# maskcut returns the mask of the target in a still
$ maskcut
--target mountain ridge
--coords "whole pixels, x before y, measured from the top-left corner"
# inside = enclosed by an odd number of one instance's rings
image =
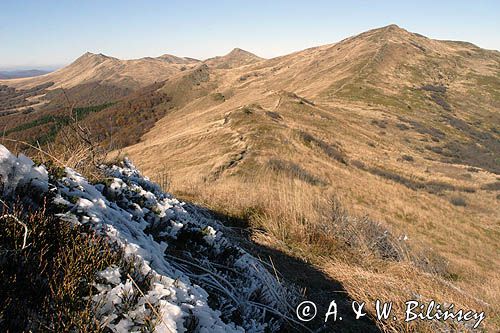
[[[328,44],[265,60],[241,49],[202,61],[172,56],[122,60],[98,54],[83,54],[77,62],[49,76],[54,84],[35,78],[24,81],[36,86],[0,87],[0,126],[4,131],[3,143],[14,151],[22,141],[80,165],[87,163],[73,160],[77,139],[68,134],[76,124],[85,131],[85,142],[91,142],[91,149],[102,149],[110,163],[129,156],[144,173],[179,198],[203,207],[224,219],[236,239],[279,251],[290,257],[276,264],[286,267],[291,257],[313,265],[331,281],[338,281],[352,298],[372,305],[382,294],[401,310],[408,299],[432,299],[464,309],[484,309],[494,319],[500,312],[496,301],[500,292],[498,245],[500,164],[500,52],[481,49],[471,43],[434,40],[391,24]],[[454,330],[456,323],[422,321],[410,323],[391,322],[383,324],[381,330],[430,332]],[[328,306],[331,296],[319,284],[314,290],[322,296],[310,295]],[[498,331],[496,320],[485,320],[485,330]],[[35,94],[47,103],[29,108]],[[294,265],[290,275],[296,275],[303,266]],[[310,281],[311,276],[304,273],[296,278]]]
[[[179,72],[182,66],[195,64],[202,62],[212,67],[228,69],[258,63],[262,61],[271,62],[289,58],[295,55],[301,56],[311,50],[326,49],[334,49],[340,45],[344,45],[361,40],[376,44],[379,48],[392,44],[408,43],[418,50],[424,52],[425,48],[414,40],[417,40],[429,49],[435,49],[445,52],[447,43],[449,50],[453,45],[457,49],[462,48],[464,52],[475,50],[481,50],[488,52],[472,44],[465,44],[461,42],[437,41],[418,34],[411,33],[393,24],[383,27],[370,30],[332,44],[328,44],[269,59],[264,59],[239,48],[235,48],[226,55],[210,58],[202,61],[193,58],[179,57],[167,54],[157,57],[148,57],[137,59],[123,60],[100,53],[98,54],[86,52],[69,65],[54,72],[50,76],[41,78],[16,79],[7,81],[0,81],[0,83],[19,88],[30,88],[34,86],[52,81],[54,85],[51,89],[59,87],[71,88],[76,85],[84,83],[104,81],[108,84],[116,85],[136,89],[160,80],[164,80]]]
[[[164,107],[169,110],[152,128],[142,133],[138,143],[124,148],[123,153],[131,157],[151,178],[169,169],[176,193],[237,217],[257,211],[255,218],[249,218],[256,228],[263,226],[268,233],[260,240],[266,244],[278,243],[281,249],[292,247],[299,253],[317,250],[316,244],[303,235],[330,228],[329,219],[327,197],[332,196],[344,203],[354,216],[369,216],[403,240],[407,236],[413,253],[430,251],[432,270],[448,270],[447,276],[462,276],[453,284],[489,304],[495,296],[480,281],[497,279],[492,275],[490,254],[498,250],[495,239],[489,232],[499,220],[494,208],[498,203],[498,173],[500,106],[500,54],[468,44],[433,40],[389,25],[341,41],[230,69],[207,66],[194,78],[194,70],[180,73],[157,90],[174,98]],[[348,279],[350,275],[367,278],[349,264],[333,264],[329,274],[352,282],[351,292],[357,291],[366,298],[366,288]],[[395,297],[392,287],[384,282],[395,277],[384,275],[377,282],[378,286]],[[411,277],[398,277],[416,289],[421,272]],[[303,227],[304,220],[317,222],[308,227]],[[308,204],[310,198],[316,198],[317,204]],[[465,241],[450,244],[449,239]],[[496,260],[492,265],[499,268],[500,262]],[[467,253],[467,260],[457,253]],[[435,262],[448,262],[441,266]]]

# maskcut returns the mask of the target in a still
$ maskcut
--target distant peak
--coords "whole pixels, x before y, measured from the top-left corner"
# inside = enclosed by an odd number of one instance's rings
[[[187,64],[199,62],[199,60],[191,58],[182,57],[178,57],[170,54],[164,54],[156,58],[158,59],[169,63],[178,64]]]
[[[228,55],[242,55],[251,56],[257,58],[259,57],[248,51],[244,50],[240,48],[234,48],[232,51],[227,54]]]
[[[83,58],[112,58],[102,53],[98,53],[98,54],[87,51],[78,59]]]
[[[74,61],[73,64],[94,64],[101,63],[109,59],[116,59],[105,55],[101,53],[97,54],[90,52],[85,52],[85,53]]]
[[[372,29],[350,38],[364,38],[369,37],[367,38],[375,37],[383,39],[391,39],[406,40],[411,37],[417,35],[402,28],[395,24],[392,24],[378,28]]]
[[[410,32],[403,28],[402,28],[395,24],[391,24],[389,25],[388,25],[379,29],[374,29],[385,33],[396,34],[409,34]]]
[[[397,29],[405,30],[401,28],[397,25],[395,24],[392,24],[388,25],[382,28],[384,28],[388,30],[399,30]]]
[[[227,54],[223,56],[219,56],[205,60],[204,62],[208,64],[213,67],[226,69],[229,68],[233,68],[257,62],[263,59],[252,53],[247,51],[240,48],[235,48]]]
[[[102,56],[106,57],[107,56],[102,53],[93,53],[89,51],[88,51],[83,54],[86,56]]]
[[[254,62],[263,59],[258,56],[248,51],[244,50],[240,48],[234,48],[233,50],[221,58],[228,59],[236,59]]]
[[[229,53],[234,53],[243,52],[250,53],[240,48],[235,48]]]

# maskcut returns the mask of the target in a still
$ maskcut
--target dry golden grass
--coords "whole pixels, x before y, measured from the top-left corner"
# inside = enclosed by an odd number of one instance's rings
[[[254,182],[242,183],[234,179],[221,184],[187,184],[180,186],[174,182],[172,186],[175,193],[187,199],[196,201],[216,211],[235,217],[247,219],[252,229],[255,242],[277,249],[314,265],[332,278],[342,283],[352,298],[359,301],[367,302],[369,310],[374,311],[373,305],[376,299],[393,302],[398,318],[404,317],[402,310],[405,301],[412,299],[435,300],[442,303],[455,304],[456,308],[473,309],[487,312],[486,327],[493,331],[498,324],[499,274],[486,266],[480,267],[465,260],[454,260],[440,250],[427,252],[428,243],[422,239],[412,239],[396,249],[402,253],[400,261],[383,259],[362,234],[356,247],[348,246],[343,238],[336,233],[329,233],[327,228],[338,221],[331,221],[328,198],[332,193],[300,181],[290,179],[283,175],[273,180],[266,178],[263,171]],[[395,322],[379,323],[384,331],[423,332],[433,332],[448,325],[423,321],[419,321],[408,326],[400,320]],[[474,265],[480,272],[456,273],[456,265],[470,267]],[[343,224],[354,237],[359,225]],[[450,253],[463,250],[449,242],[445,245]],[[480,251],[479,246],[474,251]],[[450,265],[445,264],[450,259]]]
[[[193,112],[200,106],[192,104],[165,117],[146,136],[146,141],[124,150],[147,175],[153,176],[167,169],[172,177],[171,191],[182,198],[200,203],[219,212],[248,219],[255,230],[264,230],[268,245],[316,265],[330,276],[343,284],[353,298],[368,302],[382,296],[394,302],[411,299],[416,292],[426,299],[433,299],[487,312],[486,325],[493,332],[498,326],[498,301],[500,295],[498,229],[500,219],[495,208],[498,203],[495,192],[482,189],[485,184],[496,183],[495,175],[486,171],[469,172],[466,166],[430,160],[427,152],[418,151],[420,133],[404,133],[413,143],[408,145],[397,128],[390,126],[381,134],[367,124],[366,116],[375,117],[381,111],[360,108],[355,105],[309,107],[284,99],[276,110],[273,106],[280,97],[270,95],[256,99],[263,108],[250,106],[251,114],[246,118],[245,109],[229,103],[249,105],[244,98],[227,102],[203,112]],[[432,267],[412,268],[413,262],[406,259],[399,263],[387,263],[362,247],[354,250],[318,232],[318,225],[324,227],[324,208],[331,196],[339,198],[351,215],[361,217],[366,215],[386,228],[397,238],[407,236],[411,257],[434,260],[441,275],[429,275]],[[300,131],[305,131],[333,146],[337,142],[349,161],[346,165],[331,157],[318,145],[308,145],[296,134]],[[311,184],[292,172],[278,173],[268,166],[272,158],[296,164],[309,175],[321,180],[322,184]],[[389,331],[433,331],[434,327],[422,323],[407,327],[401,322],[392,322],[383,328]],[[377,168],[402,177],[408,184],[369,172],[369,168]],[[265,114],[266,110],[277,111],[284,120],[276,122]],[[466,207],[455,206],[451,201],[456,197],[464,198]],[[402,154],[411,155],[414,159],[411,163],[401,158]],[[367,170],[357,167],[354,160],[362,161]],[[373,283],[362,282],[373,276]],[[424,187],[412,189],[413,183]]]
[[[158,122],[139,144],[129,147],[124,150],[146,174],[154,177],[167,169],[171,177],[170,190],[182,198],[200,203],[218,212],[248,220],[259,241],[316,266],[344,285],[353,298],[369,302],[380,296],[398,303],[419,293],[423,299],[434,299],[486,312],[485,326],[492,332],[499,326],[500,263],[498,199],[495,191],[486,189],[485,185],[497,182],[497,176],[483,168],[474,173],[467,164],[444,163],[440,154],[424,147],[465,139],[476,140],[473,136],[441,121],[442,107],[431,102],[425,92],[414,88],[435,80],[438,74],[424,64],[433,59],[451,90],[465,92],[467,78],[435,56],[438,52],[452,56],[464,51],[464,46],[422,39],[399,31],[386,33],[378,31],[333,45],[311,49],[284,57],[229,71],[208,70],[209,79],[195,88],[220,93],[225,98],[216,100],[209,94],[180,105]],[[356,222],[343,233],[356,239],[358,247],[347,246],[342,236],[323,232],[329,227],[330,198],[337,198]],[[399,262],[380,258],[380,250],[373,252],[368,233],[388,229],[393,239],[408,237]],[[400,322],[392,322],[383,328],[387,331],[433,331],[434,327],[421,323],[408,327]],[[458,99],[460,94],[450,93],[448,97],[459,117],[469,121],[464,100]],[[425,56],[410,48],[402,49],[398,42],[410,38],[430,50]],[[483,100],[481,106],[482,114],[474,114],[475,119],[499,118],[491,113],[494,102]],[[478,69],[492,60],[475,58],[476,64],[466,64]],[[360,222],[364,216],[375,223],[369,227]],[[412,76],[415,67],[424,74]],[[457,205],[456,197],[465,202],[465,206]],[[378,52],[381,43],[385,51]]]

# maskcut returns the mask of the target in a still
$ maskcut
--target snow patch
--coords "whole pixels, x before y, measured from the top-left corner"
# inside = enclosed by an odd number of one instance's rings
[[[42,166],[37,166],[25,155],[15,156],[0,144],[0,172],[4,195],[11,194],[23,186],[47,192],[50,185],[53,199],[52,203],[65,211],[59,215],[63,220],[88,226],[122,249],[126,260],[132,264],[133,276],[116,267],[110,267],[96,273],[102,282],[95,285],[97,292],[92,297],[96,310],[96,316],[102,327],[115,332],[139,331],[145,327],[154,327],[155,332],[253,332],[276,331],[283,327],[287,316],[292,310],[289,304],[295,300],[295,294],[286,289],[259,261],[226,238],[221,224],[200,209],[177,200],[141,174],[130,161],[125,160],[121,166],[102,167],[109,178],[99,184],[91,184],[82,175],[66,167],[63,178],[49,181],[47,170]]]

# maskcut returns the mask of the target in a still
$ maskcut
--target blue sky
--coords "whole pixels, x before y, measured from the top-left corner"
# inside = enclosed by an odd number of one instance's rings
[[[234,47],[240,47],[264,57],[278,56],[309,47],[335,42],[352,35],[374,28],[394,23],[412,32],[417,32],[432,38],[470,41],[484,48],[500,50],[500,1],[413,1],[312,1],[276,0],[260,1],[256,0],[210,1],[109,1],[103,0],[71,1],[46,1],[0,0],[0,69],[13,68],[28,68],[63,65],[69,63],[86,51],[105,54],[126,59],[160,55],[165,53],[202,59],[227,53]]]

